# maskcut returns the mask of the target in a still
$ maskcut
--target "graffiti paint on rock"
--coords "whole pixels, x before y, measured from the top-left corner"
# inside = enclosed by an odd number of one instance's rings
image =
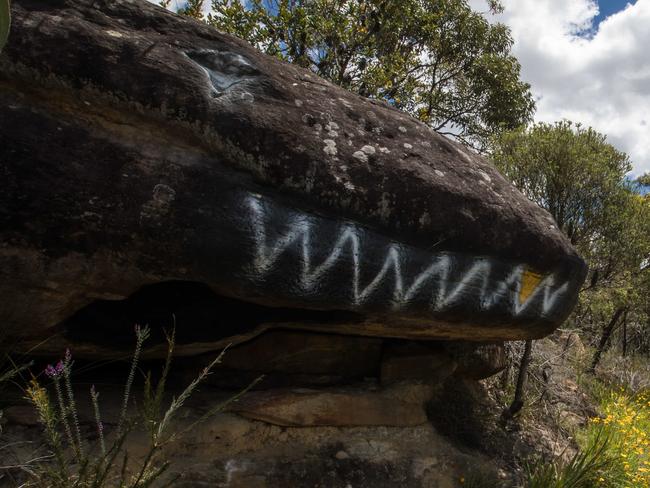
[[[247,204],[254,227],[255,255],[251,264],[252,274],[261,280],[281,266],[286,277],[295,281],[297,293],[312,296],[329,276],[335,274],[347,292],[347,304],[356,309],[388,298],[390,309],[396,311],[420,310],[424,304],[434,314],[465,306],[469,309],[484,312],[495,310],[506,311],[513,317],[525,315],[553,316],[566,306],[564,299],[571,283],[558,272],[542,275],[519,263],[513,264],[482,256],[469,256],[448,252],[430,253],[386,238],[373,231],[351,222],[340,222],[332,233],[331,220],[297,211],[286,214],[286,220],[278,225],[275,203],[260,196],[248,195]],[[347,273],[341,271],[341,267],[346,267]],[[377,249],[381,256],[377,260]]]

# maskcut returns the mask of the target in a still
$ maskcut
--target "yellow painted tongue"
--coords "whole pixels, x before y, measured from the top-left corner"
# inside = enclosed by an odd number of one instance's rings
[[[524,270],[521,277],[521,285],[519,295],[519,302],[522,306],[535,290],[541,281],[543,276],[539,274],[529,270]]]

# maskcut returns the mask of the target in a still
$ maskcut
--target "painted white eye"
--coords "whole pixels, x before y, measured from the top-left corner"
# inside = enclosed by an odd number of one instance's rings
[[[246,58],[239,54],[227,51],[213,51],[206,50],[202,51],[190,51],[185,54],[206,73],[209,79],[214,91],[217,95],[221,95],[227,91],[235,85],[259,76],[259,72]]]

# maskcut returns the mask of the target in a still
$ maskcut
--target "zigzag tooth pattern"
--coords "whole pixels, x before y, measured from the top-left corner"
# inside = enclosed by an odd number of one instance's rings
[[[393,308],[399,310],[409,303],[428,282],[434,282],[437,286],[432,292],[430,306],[433,311],[441,311],[454,304],[468,287],[474,288],[474,298],[478,298],[479,307],[487,311],[502,300],[509,300],[512,304],[512,315],[517,316],[529,307],[540,293],[542,294],[541,313],[546,314],[551,312],[558,299],[568,291],[568,281],[556,288],[556,275],[547,275],[523,303],[518,303],[518,298],[525,267],[521,265],[514,266],[506,279],[490,283],[492,265],[487,258],[478,258],[456,283],[449,283],[452,261],[448,254],[434,255],[430,264],[414,278],[410,286],[406,287],[402,269],[402,258],[400,246],[394,243],[389,244],[387,253],[381,268],[375,277],[363,288],[360,283],[361,250],[360,237],[365,231],[351,224],[343,226],[328,256],[319,264],[313,264],[311,254],[311,235],[313,226],[318,225],[317,218],[298,213],[288,224],[287,231],[269,244],[266,229],[266,213],[265,204],[259,197],[250,195],[248,201],[255,232],[256,255],[252,266],[259,279],[270,271],[275,263],[285,251],[298,243],[301,255],[300,285],[305,292],[311,291],[339,260],[347,245],[352,259],[352,300],[356,306],[363,305],[386,280],[392,279],[393,284],[392,303]]]

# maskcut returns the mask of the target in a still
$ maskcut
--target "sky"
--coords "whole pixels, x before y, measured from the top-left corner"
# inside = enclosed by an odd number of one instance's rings
[[[513,53],[521,63],[523,79],[530,84],[537,103],[536,121],[552,122],[556,120],[567,119],[590,126],[607,135],[608,141],[629,155],[633,164],[632,177],[650,171],[650,0],[623,1],[617,0],[502,0],[505,12],[492,18],[509,25],[514,40]],[[469,0],[472,7],[480,11],[486,11],[484,0]]]
[[[599,13],[594,19],[594,23],[597,25],[603,20],[607,17],[619,11],[624,9],[629,2],[626,0],[605,0],[597,2]]]

